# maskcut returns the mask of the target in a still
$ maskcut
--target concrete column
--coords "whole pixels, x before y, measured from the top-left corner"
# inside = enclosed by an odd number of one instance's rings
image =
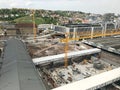
[[[117,21],[114,25],[114,28],[117,29],[117,24],[118,26]]]
[[[101,33],[102,35],[102,39],[104,36],[104,26],[101,22],[100,24],[102,29]]]
[[[66,33],[68,36],[68,38],[70,38],[69,34],[70,36],[70,28],[66,28]]]
[[[94,27],[91,27],[91,39],[93,39],[94,29]]]
[[[107,27],[107,23],[105,23],[104,32],[104,38],[106,35]]]
[[[76,28],[74,28],[73,33],[72,32],[73,36],[74,40],[76,37],[76,31],[77,33]]]
[[[102,26],[102,39],[104,36],[104,26]]]

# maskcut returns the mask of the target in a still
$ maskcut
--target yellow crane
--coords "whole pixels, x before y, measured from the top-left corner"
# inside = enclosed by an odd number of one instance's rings
[[[64,47],[65,53],[64,61],[64,65],[67,69],[68,63],[68,54],[67,56],[68,52],[68,39],[69,41],[68,37],[68,33],[66,33],[65,36],[66,36],[65,41],[65,49]]]
[[[36,40],[36,35],[37,31],[35,21],[35,10],[31,10],[32,14],[32,18],[33,28],[34,40],[35,42]]]
[[[73,38],[68,38],[68,41],[77,40],[89,39],[92,38],[90,39],[94,38],[106,36],[119,35],[120,35],[120,29],[115,30],[114,28],[113,30],[109,30],[103,33],[99,31],[97,31],[97,30],[91,33],[91,32],[84,31],[79,33],[78,32],[78,36],[74,38],[72,37]],[[66,37],[65,39],[61,39],[60,41],[62,42],[66,42]],[[67,34],[69,36],[71,34],[75,34],[72,32]]]
[[[64,66],[67,67],[68,65],[68,54],[67,56],[68,52],[69,47],[68,49],[69,41],[73,40],[77,40],[90,39],[91,38],[92,39],[93,38],[107,36],[116,35],[120,35],[120,29],[115,29],[117,30],[114,29],[112,30],[110,32],[110,30],[106,32],[102,33],[103,32],[98,32],[97,30],[91,33],[92,32],[82,32],[78,34],[80,35],[77,39],[76,37],[74,38],[69,38],[69,35],[72,34],[73,34],[73,32],[69,33],[65,33],[66,37],[65,39],[62,39],[59,41],[64,42],[65,42],[65,49],[64,47],[65,53],[64,62]],[[76,32],[75,33],[76,35]]]

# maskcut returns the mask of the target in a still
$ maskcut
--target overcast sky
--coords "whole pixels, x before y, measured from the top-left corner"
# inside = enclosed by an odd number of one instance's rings
[[[55,10],[70,10],[81,11],[89,13],[98,13],[102,14],[107,13],[113,13],[111,12],[118,14],[120,14],[120,0],[0,0],[0,8],[31,8],[40,9]]]

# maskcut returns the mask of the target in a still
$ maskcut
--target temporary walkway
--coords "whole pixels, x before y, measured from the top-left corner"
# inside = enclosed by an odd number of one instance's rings
[[[37,72],[37,69],[36,71],[33,63],[26,49],[26,47],[23,42],[22,42],[19,40],[13,39],[9,39],[11,40],[6,41],[5,45],[3,58],[2,63],[3,63],[0,71],[0,90],[46,90],[46,89],[43,83],[41,78],[39,76]]]
[[[41,64],[49,62],[58,61],[61,59],[63,59],[65,56],[64,52],[63,54],[53,55],[54,56],[49,56],[38,58],[33,59],[33,62],[36,64]],[[92,49],[89,49],[80,51],[70,52],[68,54],[68,58],[71,58],[77,56],[83,56],[97,53],[101,52],[101,50],[96,48]]]
[[[118,69],[113,69],[113,70],[102,73],[88,78],[82,80],[69,84],[68,84],[64,86],[59,87],[52,90],[95,90],[102,87],[110,84],[116,81],[120,80],[120,68],[116,68]]]

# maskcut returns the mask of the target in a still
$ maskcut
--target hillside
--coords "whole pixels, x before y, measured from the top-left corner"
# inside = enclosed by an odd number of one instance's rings
[[[71,18],[83,18],[88,14],[82,13],[84,12],[70,11],[57,11],[45,10],[39,9],[41,10],[35,10],[35,20],[36,24],[46,23],[48,24],[52,23],[55,24],[60,23],[58,24],[68,23]],[[13,23],[19,23],[23,22],[27,23],[32,22],[32,17],[30,17],[32,11],[28,9],[20,9],[15,8],[11,9],[0,9],[0,21],[9,21]]]
[[[84,23],[92,23],[107,22],[114,22],[114,20],[118,20],[120,16],[120,15],[117,16],[113,13],[107,13],[103,15],[99,14],[86,13],[78,11],[59,11],[61,10],[57,11],[47,10],[39,9],[34,10],[35,14],[34,12],[35,20],[36,24],[62,24],[60,25],[64,24],[73,23],[73,24]],[[0,9],[0,21],[8,21],[12,23],[28,23],[32,22],[32,18],[31,13],[32,15],[32,10],[28,9],[22,9],[14,8],[12,9]]]
[[[35,22],[38,26],[38,24],[42,24],[46,23],[47,24],[52,24],[50,23],[56,24],[57,22],[57,21],[51,18],[43,17],[45,18],[41,17],[35,17]],[[32,17],[30,16],[26,16],[24,17],[18,18],[13,21],[16,23],[32,23]]]

